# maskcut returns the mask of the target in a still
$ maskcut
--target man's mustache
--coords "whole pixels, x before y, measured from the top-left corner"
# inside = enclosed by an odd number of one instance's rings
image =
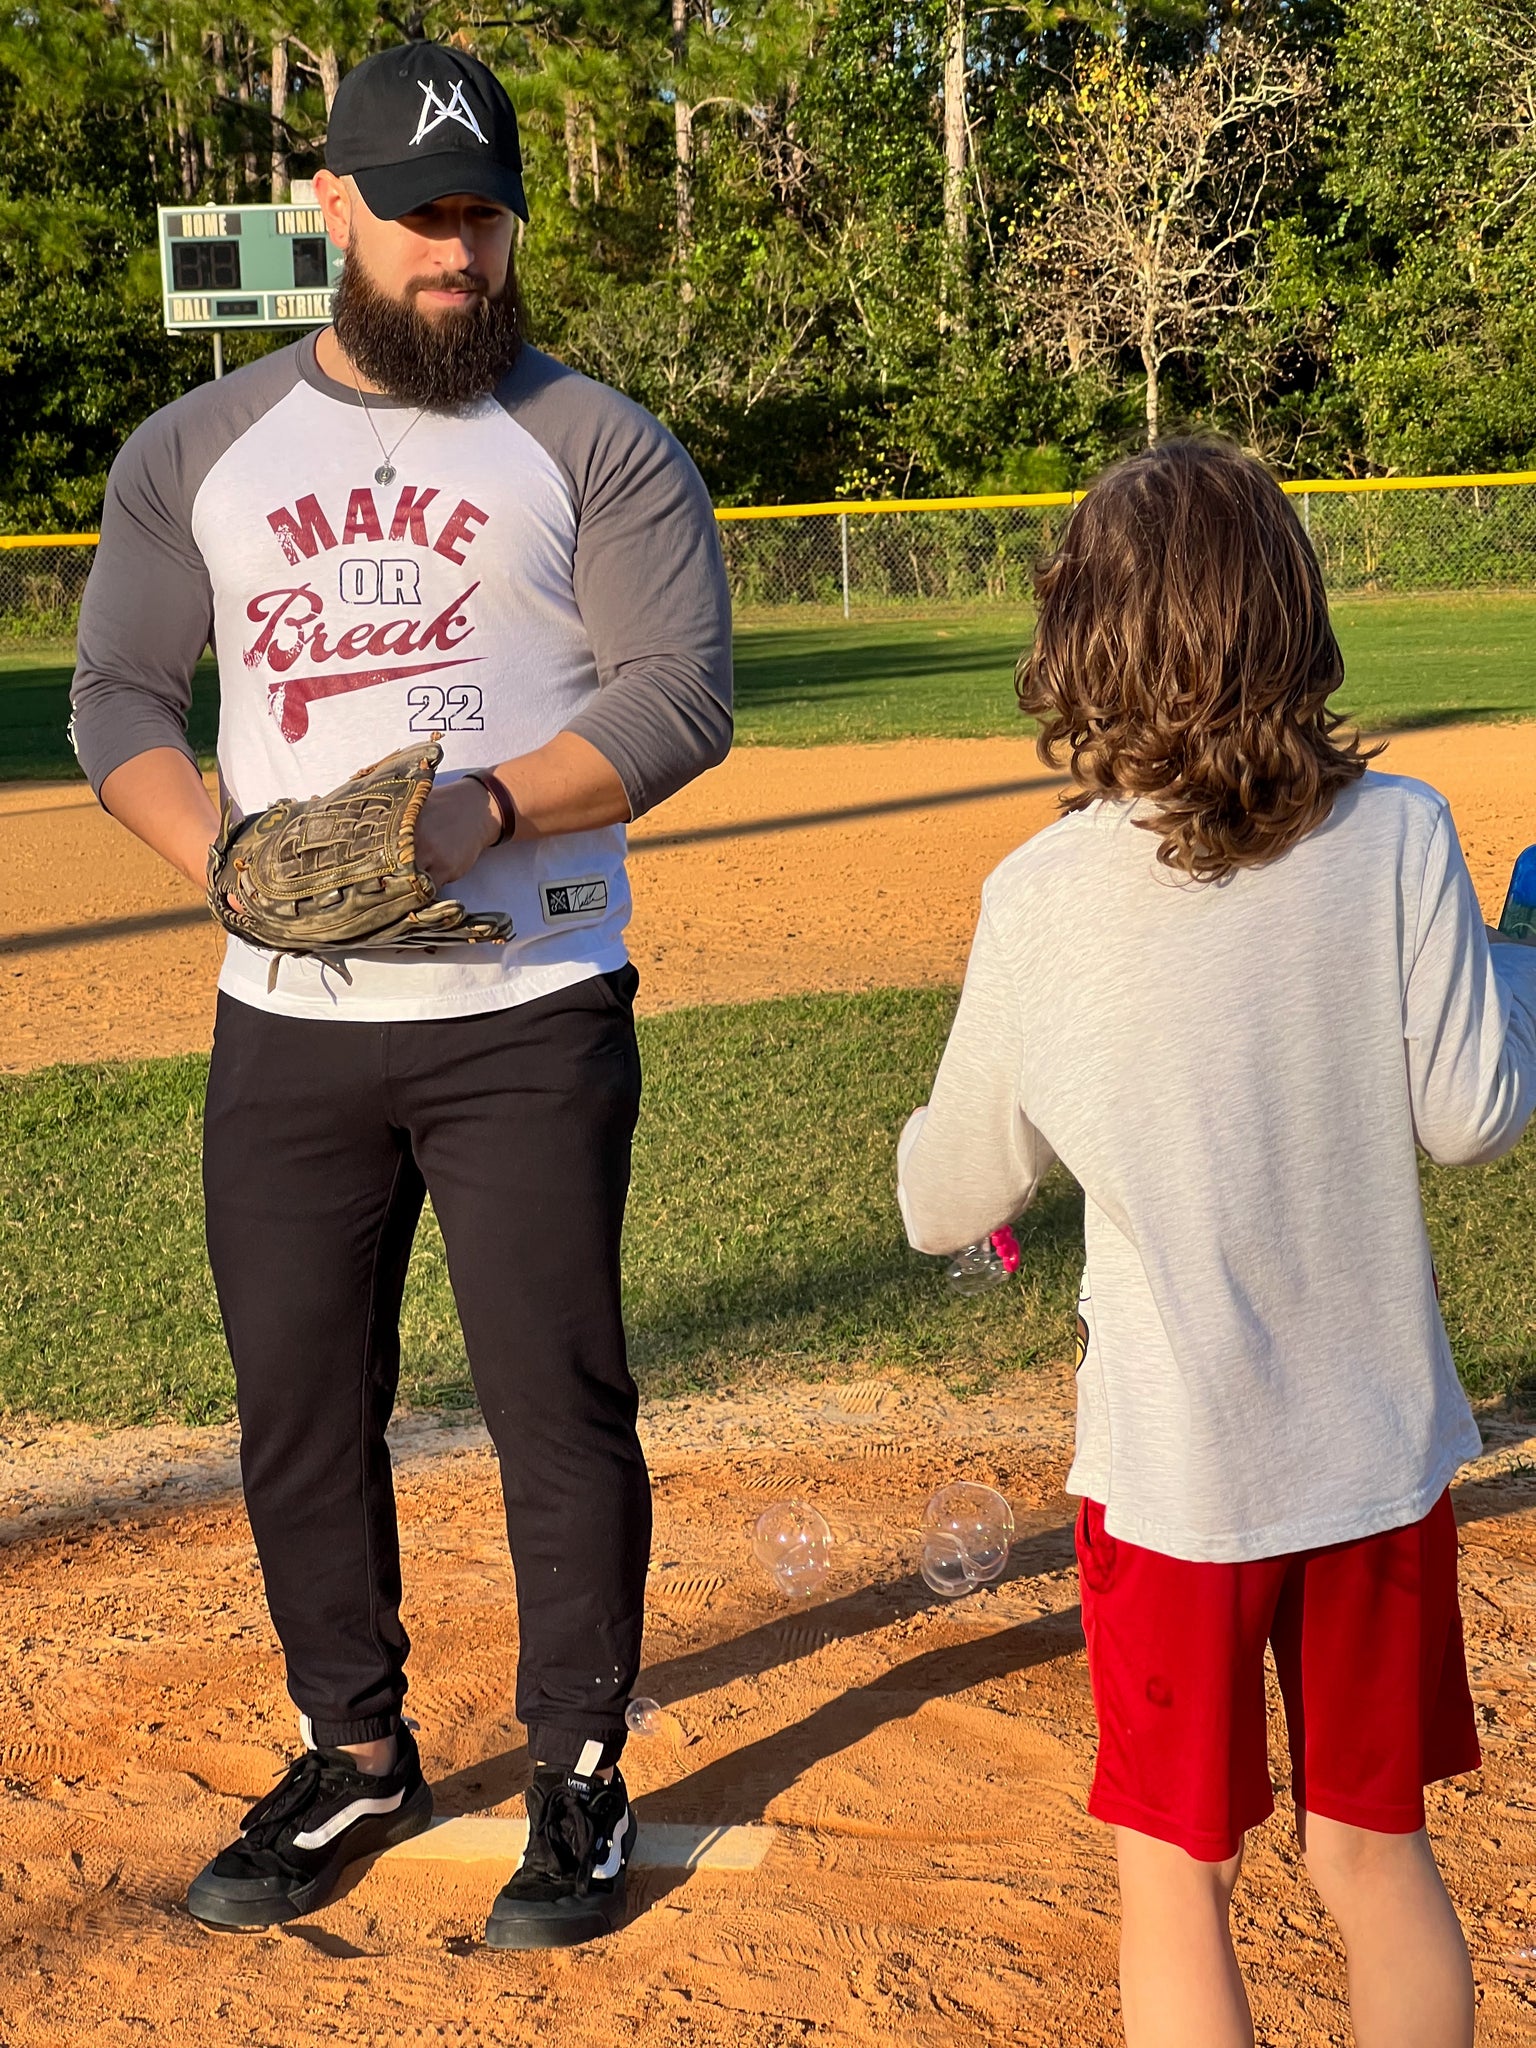
[[[487,280],[464,271],[443,273],[436,276],[414,279],[409,288],[409,294],[412,300],[424,291],[471,291],[484,298],[488,293]]]

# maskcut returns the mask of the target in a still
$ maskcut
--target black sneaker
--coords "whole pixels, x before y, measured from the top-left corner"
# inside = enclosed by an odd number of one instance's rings
[[[194,1919],[219,1929],[258,1929],[304,1916],[326,1903],[346,1865],[413,1837],[429,1825],[434,1807],[412,1734],[403,1723],[397,1724],[398,1755],[392,1771],[379,1777],[362,1773],[344,1750],[311,1747],[289,1765],[281,1781],[244,1816],[239,1838],[211,1861],[190,1885],[187,1904]]]
[[[530,1838],[521,1864],[492,1907],[484,1936],[489,1947],[526,1950],[573,1946],[607,1935],[623,1918],[626,1869],[635,1845],[636,1824],[621,1774],[616,1770],[608,1782],[581,1776],[559,1767],[539,1766],[526,1796]]]

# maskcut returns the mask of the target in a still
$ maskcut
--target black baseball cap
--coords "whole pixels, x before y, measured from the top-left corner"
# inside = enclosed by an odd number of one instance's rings
[[[395,219],[454,193],[493,199],[527,220],[517,119],[510,98],[493,73],[475,58],[435,43],[413,42],[370,55],[343,77],[331,110],[326,145],[326,165],[334,174],[353,176],[369,209],[380,218]]]

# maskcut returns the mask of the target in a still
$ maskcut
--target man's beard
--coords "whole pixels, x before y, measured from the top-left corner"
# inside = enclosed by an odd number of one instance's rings
[[[433,411],[456,412],[490,392],[516,360],[523,339],[524,315],[522,300],[510,261],[505,285],[497,296],[482,295],[469,310],[449,310],[432,317],[418,310],[416,295],[423,289],[475,288],[479,281],[463,272],[447,272],[414,281],[404,299],[393,298],[378,287],[354,251],[348,250],[334,298],[331,321],[339,345],[364,377],[405,403]]]

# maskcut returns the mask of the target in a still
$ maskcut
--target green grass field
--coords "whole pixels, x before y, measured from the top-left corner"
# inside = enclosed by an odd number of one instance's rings
[[[738,739],[743,744],[813,745],[833,740],[874,741],[920,735],[981,737],[1024,730],[1012,696],[1012,666],[1031,629],[1027,613],[973,609],[852,622],[746,616],[737,632]],[[1348,671],[1340,705],[1375,730],[1469,719],[1536,717],[1536,596],[1483,593],[1474,595],[1346,599],[1333,608]],[[0,780],[76,774],[65,736],[71,651],[58,643],[0,653]],[[217,681],[210,661],[197,671],[190,731],[200,755],[210,760],[217,726]]]
[[[870,741],[921,735],[986,737],[1025,729],[1011,694],[1014,664],[1032,629],[1030,614],[974,610],[949,617],[789,626],[781,620],[741,621],[736,640],[741,740],[802,746],[835,740]],[[1352,717],[1375,731],[1471,719],[1536,717],[1536,596],[1481,595],[1344,599],[1332,607],[1348,673],[1338,703]]]
[[[995,1295],[972,1302],[950,1296],[937,1261],[914,1256],[903,1242],[893,1196],[895,1138],[908,1109],[926,1096],[955,1000],[944,992],[895,991],[681,1012],[641,1022],[647,1087],[627,1239],[626,1296],[637,1375],[651,1394],[895,1366],[925,1369],[971,1390],[1010,1370],[1069,1355],[1081,1251],[1081,1202],[1066,1176],[1055,1174],[1021,1228],[1023,1276]],[[0,1080],[0,1214],[8,1248],[0,1294],[0,1411],[113,1424],[162,1418],[204,1422],[232,1413],[232,1391],[203,1252],[197,1155],[204,1059],[188,1058],[112,1067],[60,1068]],[[1489,1394],[1536,1381],[1536,1137],[1503,1163],[1468,1173],[1425,1169],[1424,1187],[1457,1363],[1470,1390]],[[417,1248],[404,1319],[404,1397],[421,1405],[464,1406],[472,1400],[437,1233],[429,1221]]]

